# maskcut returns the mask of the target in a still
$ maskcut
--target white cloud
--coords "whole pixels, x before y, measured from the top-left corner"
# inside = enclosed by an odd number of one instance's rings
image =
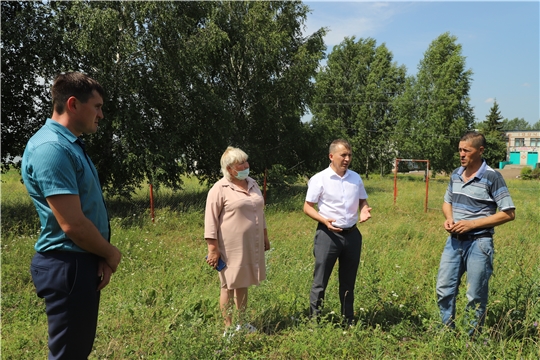
[[[522,87],[529,87],[532,85],[528,83],[524,83],[523,82]]]
[[[410,6],[410,4],[402,4],[383,2],[329,2],[324,4],[332,8],[332,12],[325,12],[318,5],[307,1],[306,5],[313,9],[312,13],[308,15],[304,35],[311,34],[320,28],[325,27],[329,30],[324,40],[330,51],[333,46],[342,42],[345,37],[353,37],[360,38],[375,37],[379,30],[384,28],[400,13]]]
[[[494,98],[488,98],[483,102],[488,103],[493,103],[494,102]]]

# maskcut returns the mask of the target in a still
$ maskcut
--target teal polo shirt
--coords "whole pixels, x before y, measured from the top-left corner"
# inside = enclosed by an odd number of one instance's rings
[[[41,225],[41,231],[35,247],[36,252],[44,252],[52,250],[86,252],[79,247],[63,232],[46,200],[47,197],[57,195],[70,194],[79,196],[83,213],[97,228],[105,239],[110,239],[109,219],[96,169],[94,165],[77,142],[78,138],[65,127],[52,119],[47,119],[46,124],[31,137],[26,146],[22,159],[22,178],[29,194],[33,201],[39,216]]]

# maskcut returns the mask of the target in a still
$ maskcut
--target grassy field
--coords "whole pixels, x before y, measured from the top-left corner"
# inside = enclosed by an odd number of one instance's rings
[[[156,209],[155,224],[150,221],[144,190],[130,202],[114,200],[108,202],[112,217],[113,241],[123,253],[123,260],[110,285],[103,291],[97,335],[91,359],[467,359],[540,359],[540,288],[539,181],[508,180],[508,184],[517,208],[517,219],[496,229],[495,273],[490,283],[490,298],[486,330],[481,339],[471,342],[460,322],[466,299],[462,288],[458,303],[458,327],[456,332],[441,332],[435,293],[435,281],[439,259],[446,238],[440,207],[448,179],[440,178],[430,181],[429,212],[423,212],[424,184],[419,177],[400,176],[397,204],[393,205],[393,178],[375,177],[365,181],[373,216],[372,220],[359,226],[364,238],[361,263],[357,280],[355,310],[359,325],[343,329],[338,320],[339,306],[336,270],[332,276],[327,293],[323,322],[315,324],[307,319],[309,293],[313,268],[312,245],[315,223],[300,211],[306,188],[304,184],[284,191],[270,190],[266,212],[271,248],[267,255],[268,278],[261,286],[249,288],[248,320],[260,330],[253,334],[239,334],[224,340],[222,320],[218,308],[219,282],[216,273],[205,264],[206,246],[203,236],[205,190],[189,179],[184,192],[173,194],[161,190],[157,199],[175,199]],[[29,266],[39,228],[35,211],[16,173],[11,172],[2,176],[2,223],[1,263],[2,318],[1,359],[45,359],[47,352],[46,318],[43,301],[36,296],[29,272]]]

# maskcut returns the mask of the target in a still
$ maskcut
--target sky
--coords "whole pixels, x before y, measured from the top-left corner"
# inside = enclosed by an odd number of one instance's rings
[[[452,2],[436,1],[418,1],[414,2],[398,1],[379,2],[355,1],[303,1],[312,11],[307,17],[305,34],[310,34],[325,26],[329,31],[324,39],[328,53],[346,37],[375,39],[378,46],[385,43],[397,64],[406,66],[408,75],[415,75],[419,64],[430,44],[440,35],[446,32],[457,37],[457,43],[462,45],[462,54],[466,59],[466,69],[472,69],[472,83],[469,95],[476,121],[484,121],[489,113],[494,101],[498,103],[501,116],[509,119],[522,118],[531,124],[536,123],[540,118],[539,70],[540,66],[540,1],[515,2],[511,1],[456,1]],[[303,120],[308,121],[312,115],[307,115]]]

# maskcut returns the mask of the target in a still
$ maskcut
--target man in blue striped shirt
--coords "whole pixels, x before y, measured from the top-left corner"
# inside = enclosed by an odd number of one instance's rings
[[[79,136],[96,132],[100,121],[103,117],[102,108],[104,91],[98,82],[81,73],[71,72],[57,76],[52,87],[53,113],[40,130],[29,139],[22,160],[22,178],[35,205],[41,222],[41,232],[35,245],[36,253],[31,262],[31,273],[38,297],[45,298],[49,338],[49,359],[86,359],[91,352],[96,332],[100,296],[100,292],[109,282],[121,259],[121,252],[110,243],[110,229],[108,215],[96,169],[85,151],[83,143]]]
[[[488,297],[488,282],[493,270],[493,258],[494,250],[493,241],[494,227],[513,220],[515,216],[515,207],[509,193],[505,182],[501,175],[488,166],[482,156],[486,146],[485,136],[476,132],[468,132],[459,140],[459,153],[461,166],[452,173],[442,208],[445,217],[444,228],[449,234],[441,259],[436,288],[438,303],[443,323],[454,329],[456,298],[462,275],[467,272],[467,300],[466,313],[471,316],[469,336],[479,332],[484,322]]]

